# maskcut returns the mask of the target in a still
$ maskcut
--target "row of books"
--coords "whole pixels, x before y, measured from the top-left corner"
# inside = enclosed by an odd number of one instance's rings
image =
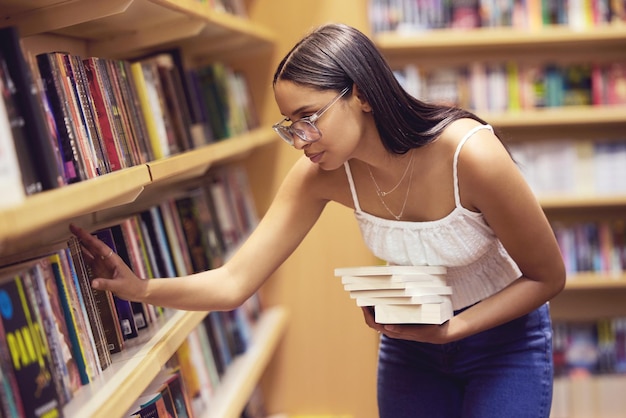
[[[213,400],[214,393],[228,367],[236,357],[245,353],[249,346],[251,331],[261,312],[261,303],[256,293],[241,306],[231,311],[223,312],[216,311],[208,313],[203,322],[190,333],[173,356],[133,404],[126,415],[130,417],[141,418],[191,418],[195,416],[202,416]],[[259,389],[254,391],[245,410],[249,411],[263,406],[263,398]]]
[[[626,220],[622,219],[609,220],[571,224],[553,222],[553,229],[561,251],[567,273],[572,274],[583,272],[595,272],[618,277],[626,272]]]
[[[0,30],[0,87],[3,101],[0,111],[1,144],[2,158],[8,162],[0,173],[4,189],[13,193],[1,205],[13,205],[23,200],[26,195],[80,181],[196,148],[211,142],[240,134],[258,126],[245,79],[242,74],[219,62],[192,69],[185,67],[179,50],[163,51],[134,61],[80,56],[62,52],[42,53],[28,61],[22,50],[17,28],[9,27]],[[19,187],[19,178],[24,186]]]
[[[510,150],[526,179],[533,190],[538,196],[552,196],[556,195],[577,196],[599,196],[622,195],[626,194],[626,184],[615,179],[626,178],[626,139],[597,141],[587,140],[554,140],[509,143]]]
[[[405,323],[420,324],[442,324],[452,317],[453,311],[451,299],[452,289],[446,282],[446,268],[437,266],[381,266],[340,267],[335,270],[335,275],[341,278],[342,285],[359,307],[367,307],[372,309],[376,323],[382,324],[401,324]]]
[[[410,64],[401,69],[395,70],[396,76],[406,90],[415,97],[426,101],[447,103],[474,110],[495,112],[525,110],[549,107],[602,105],[626,105],[626,62],[614,62],[610,63],[547,65],[510,62],[493,62],[489,63],[476,61],[466,66],[454,66],[432,69],[426,69],[414,64]]]
[[[596,374],[626,373],[626,318],[621,317],[593,321],[577,322],[568,322],[558,321],[553,324],[553,339],[555,376],[572,376]]]
[[[26,262],[4,267],[0,273],[0,369],[3,385],[2,410],[8,417],[38,416],[33,411],[49,408],[62,416],[62,406],[69,402],[80,387],[93,381],[111,364],[113,355],[122,351],[159,317],[169,313],[161,308],[145,304],[125,301],[109,293],[92,289],[90,283],[93,275],[83,258],[82,250],[76,239],[72,238],[54,251]],[[147,279],[181,276],[217,267],[223,263],[224,257],[240,243],[257,221],[243,168],[233,165],[214,169],[196,186],[165,199],[161,203],[111,226],[93,232],[111,248],[141,277]],[[236,312],[211,314],[209,318],[224,322],[223,315],[230,315],[242,322],[242,315],[249,317],[259,314],[258,303]]]
[[[201,324],[187,337],[170,362],[180,368],[186,391],[191,407],[191,416],[199,415],[209,407],[213,401],[215,390],[220,384],[228,368],[237,357],[245,353],[249,346],[251,331],[261,312],[260,298],[255,294],[242,305],[232,311],[220,312],[216,311],[208,313]]]
[[[626,6],[622,0],[460,0],[451,1],[437,0],[370,0],[369,9],[370,24],[373,33],[394,31],[403,32],[416,32],[444,28],[471,29],[481,27],[513,27],[523,29],[538,29],[551,25],[564,25],[577,29],[586,29],[609,23],[626,21]]]
[[[136,401],[127,416],[134,418],[188,418],[193,417],[193,412],[191,408],[190,400],[179,369],[167,367],[163,369],[149,386]]]

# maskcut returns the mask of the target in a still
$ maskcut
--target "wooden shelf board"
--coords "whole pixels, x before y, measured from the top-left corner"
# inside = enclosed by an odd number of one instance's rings
[[[211,166],[216,163],[225,161],[234,158],[244,156],[256,148],[269,143],[275,141],[274,134],[271,128],[260,128],[244,134],[231,138],[219,141],[204,147],[160,160],[157,160],[147,163],[153,183],[157,183],[174,178],[178,180],[195,177],[204,173]]]
[[[191,312],[175,311],[166,318],[161,319],[158,324],[153,324],[118,355],[114,355],[114,363],[110,366],[93,382],[81,388],[73,399],[64,409],[64,415],[70,417],[98,417],[107,418],[115,416],[123,416],[151,381],[161,369],[164,364],[175,352],[188,335],[202,320],[206,316],[206,312]]]
[[[208,409],[202,414],[202,418],[238,418],[243,410],[255,387],[276,348],[285,329],[287,320],[287,314],[284,308],[275,307],[267,310],[254,328],[251,345],[243,355],[236,358],[227,370],[220,383],[213,393]]]
[[[569,210],[576,209],[613,208],[615,209],[626,208],[626,195],[606,196],[600,196],[596,195],[592,196],[574,196],[564,195],[562,196],[540,196],[539,200],[544,210]]]
[[[168,316],[144,332],[123,351],[114,356],[114,363],[108,368],[93,382],[81,388],[71,402],[64,409],[64,415],[70,417],[109,418],[115,416],[123,416],[175,352],[192,330],[201,323],[207,312],[171,311]],[[235,359],[223,378],[221,386],[216,389],[210,412],[219,407],[217,416],[211,413],[207,416],[225,418],[231,416],[238,416],[235,411],[241,412],[264,368],[275,349],[286,324],[286,314],[283,308],[269,308],[263,312],[258,322],[254,327],[251,346],[245,353]]]
[[[535,31],[504,27],[498,28],[483,28],[468,30],[445,29],[407,33],[381,33],[374,36],[376,44],[386,53],[392,53],[443,52],[453,50],[462,50],[466,48],[496,50],[503,50],[522,49],[560,45],[578,49],[585,47],[593,47],[599,44],[606,46],[611,44],[620,45],[626,45],[626,25],[606,25],[587,30],[574,30],[565,26],[556,26],[543,28]]]
[[[618,273],[614,274],[604,273],[597,273],[589,272],[587,273],[577,273],[568,276],[565,290],[578,290],[601,289],[622,289],[626,290],[626,273]]]
[[[147,165],[140,165],[49,191],[42,192],[28,197],[23,204],[12,208],[0,211],[0,243],[16,239],[24,235],[28,235],[50,225],[59,223],[100,209],[113,207],[134,201],[144,188],[151,180]]]
[[[568,126],[591,125],[618,124],[626,124],[626,106],[566,106],[562,107],[541,108],[529,110],[510,111],[498,113],[478,112],[480,116],[496,127],[505,127],[509,128],[557,126],[562,125]]]
[[[231,50],[236,44],[240,47],[271,45],[275,42],[276,36],[270,29],[258,26],[244,18],[213,10],[209,5],[191,0],[80,0],[72,1],[50,0],[34,3],[30,1],[2,0],[1,25],[17,25],[22,36],[49,32],[63,36],[86,41],[89,55],[108,57],[121,57],[131,54],[146,53],[151,49],[188,39],[188,44],[205,46],[213,44],[213,53]]]

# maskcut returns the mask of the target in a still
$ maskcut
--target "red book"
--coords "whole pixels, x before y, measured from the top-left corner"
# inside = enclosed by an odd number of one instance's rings
[[[123,168],[121,161],[116,137],[115,137],[112,125],[108,115],[106,99],[106,92],[103,86],[96,62],[97,58],[88,58],[83,61],[84,63],[88,81],[89,89],[93,98],[93,102],[96,112],[97,120],[105,147],[106,154],[109,161],[111,171],[115,171]]]

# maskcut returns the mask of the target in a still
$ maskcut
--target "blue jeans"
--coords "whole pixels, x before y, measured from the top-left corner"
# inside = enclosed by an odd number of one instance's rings
[[[378,396],[379,414],[381,418],[423,417],[432,418],[460,417],[467,418],[536,418],[549,417],[552,399],[553,370],[552,355],[552,332],[548,303],[529,314],[497,327],[455,342],[441,345],[398,340],[382,336],[379,351],[378,380]]]

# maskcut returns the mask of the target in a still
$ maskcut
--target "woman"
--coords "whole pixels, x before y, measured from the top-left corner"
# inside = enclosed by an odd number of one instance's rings
[[[231,310],[248,298],[297,247],[331,200],[353,208],[366,242],[376,256],[398,265],[442,265],[448,267],[448,280],[453,289],[455,316],[442,325],[379,325],[368,308],[363,310],[366,323],[381,334],[378,380],[378,400],[380,417],[549,417],[552,392],[551,327],[547,302],[564,287],[564,268],[554,235],[538,203],[508,153],[489,125],[469,112],[457,108],[424,103],[405,93],[373,43],[358,30],[344,25],[332,24],[320,27],[298,42],[278,66],[273,83],[276,102],[285,118],[273,127],[282,138],[304,154],[291,169],[264,218],[245,244],[223,267],[172,281],[138,279],[109,248],[75,225],[71,230],[81,239],[100,278],[93,282],[94,288],[112,291],[122,298],[187,310]]]

